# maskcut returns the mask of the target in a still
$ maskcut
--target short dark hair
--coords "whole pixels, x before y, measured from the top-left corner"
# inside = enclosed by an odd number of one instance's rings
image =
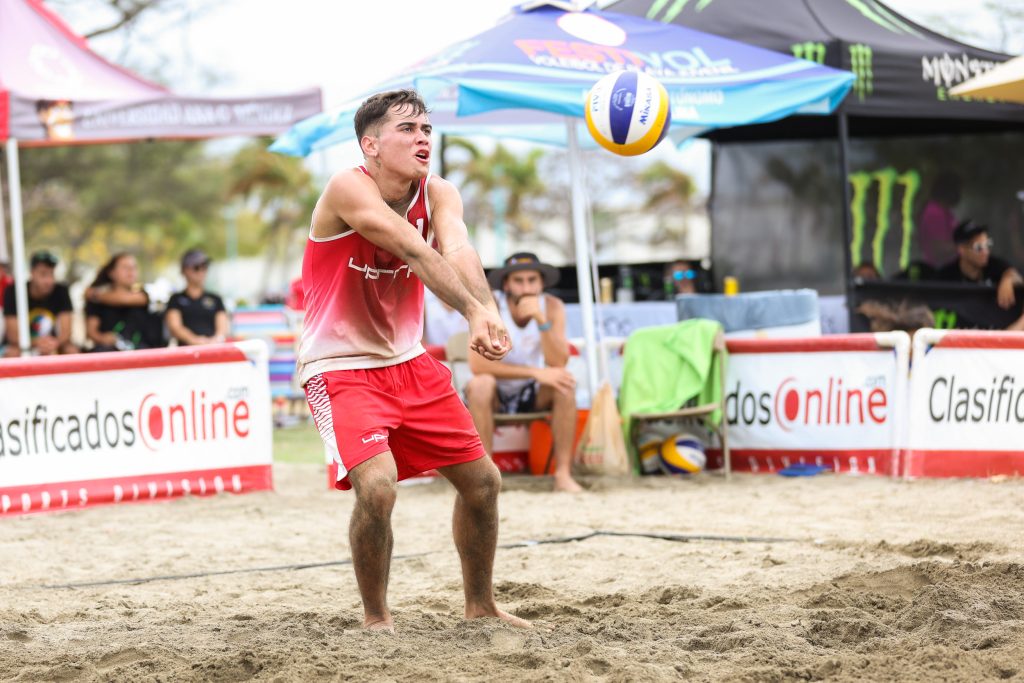
[[[370,97],[361,104],[354,117],[354,126],[358,143],[369,128],[379,125],[387,116],[392,107],[399,106],[407,106],[411,108],[411,114],[415,116],[425,113],[429,113],[425,103],[417,91],[410,89],[397,90],[378,93]]]
[[[976,236],[988,232],[987,226],[976,222],[968,218],[956,226],[953,233],[953,240],[956,245],[963,244],[973,241]]]
[[[47,250],[41,250],[32,254],[30,260],[30,267],[34,268],[39,265],[45,265],[52,268],[56,267],[58,263],[58,259],[54,254]]]

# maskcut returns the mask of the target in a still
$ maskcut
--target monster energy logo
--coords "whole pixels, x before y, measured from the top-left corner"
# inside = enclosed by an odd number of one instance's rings
[[[921,33],[913,26],[891,11],[884,5],[876,0],[845,0],[846,4],[858,12],[865,18],[887,31],[898,34],[907,34],[921,37]],[[672,22],[689,4],[691,0],[653,0],[646,14],[646,18],[653,20],[658,20],[664,23]],[[711,5],[714,0],[695,0],[694,11],[699,12]],[[664,9],[664,14],[659,18],[658,16]]]
[[[956,329],[958,318],[956,311],[945,309],[934,309],[933,313],[935,329]]]
[[[850,68],[856,76],[853,88],[858,97],[862,101],[873,92],[873,75],[872,62],[873,52],[870,46],[863,44],[849,44]]]
[[[674,20],[688,5],[690,0],[654,0],[651,5],[646,15],[646,19],[658,20],[664,23],[668,23]],[[715,0],[697,0],[695,7],[695,12],[700,12]],[[665,10],[663,15],[659,19],[658,14]]]
[[[826,44],[822,42],[818,42],[808,41],[791,45],[791,50],[794,56],[799,59],[803,59],[821,64],[825,64],[826,52]]]
[[[913,211],[915,198],[921,184],[920,175],[915,169],[900,174],[890,167],[875,171],[865,171],[850,174],[849,181],[852,187],[850,210],[852,221],[851,264],[854,269],[862,263],[862,252],[866,236],[867,204],[871,186],[877,183],[877,200],[875,230],[871,242],[871,259],[879,273],[883,275],[884,252],[885,240],[890,228],[890,217],[892,210],[894,190],[898,186],[903,188],[902,199],[900,207],[903,233],[899,257],[899,270],[905,270],[909,267],[914,229]]]

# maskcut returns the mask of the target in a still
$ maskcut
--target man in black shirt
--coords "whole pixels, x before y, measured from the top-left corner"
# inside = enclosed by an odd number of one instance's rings
[[[37,355],[52,355],[60,353],[78,353],[78,348],[70,342],[72,306],[67,286],[56,283],[54,271],[59,259],[48,251],[39,251],[32,255],[30,261],[30,279],[27,285],[31,350]],[[5,355],[11,357],[19,356],[18,333],[15,286],[9,286],[3,291],[3,305],[6,348]]]
[[[936,271],[936,279],[949,282],[970,283],[995,287],[997,303],[1002,309],[1008,309],[1014,305],[1016,300],[1014,288],[1024,282],[1020,272],[1006,261],[991,255],[993,243],[985,226],[968,220],[959,224],[954,231],[953,236],[958,258]],[[1024,315],[1008,327],[1012,330],[1024,330]]]
[[[169,331],[180,345],[193,345],[223,342],[227,337],[229,330],[229,320],[221,297],[205,290],[205,282],[210,259],[201,249],[191,249],[182,256],[181,271],[186,280],[186,287],[183,291],[173,294],[168,303],[165,320]]]

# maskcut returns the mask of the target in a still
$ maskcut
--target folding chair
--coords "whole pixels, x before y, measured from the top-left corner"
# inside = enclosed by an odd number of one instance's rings
[[[451,336],[446,343],[446,359],[451,365],[454,386],[461,393],[471,374],[468,365],[468,357],[469,349],[468,344],[469,332],[460,332]],[[494,412],[494,422],[496,427],[524,424],[528,425],[535,421],[544,421],[550,426],[552,415],[552,410],[510,414]],[[547,460],[544,471],[547,472],[550,467],[553,456],[553,444],[547,455]]]
[[[683,407],[677,410],[658,413],[630,413],[630,443],[635,444],[640,430],[644,424],[655,421],[683,418],[696,418],[710,431],[716,434],[720,442],[723,455],[723,468],[727,480],[731,478],[731,458],[729,449],[725,408],[725,365],[723,354],[726,349],[726,342],[723,332],[719,331],[714,340],[713,355],[718,356],[721,385],[723,388],[721,401],[700,405]],[[722,410],[718,425],[713,425],[708,418],[717,410]]]

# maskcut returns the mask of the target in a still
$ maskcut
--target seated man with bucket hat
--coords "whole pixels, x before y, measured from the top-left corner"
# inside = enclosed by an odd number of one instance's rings
[[[560,299],[543,291],[558,282],[559,271],[551,265],[542,263],[534,253],[520,252],[509,257],[502,267],[489,273],[488,280],[512,342],[512,350],[500,361],[487,360],[478,354],[469,354],[469,365],[473,375],[465,388],[468,407],[486,451],[493,456],[494,414],[552,410],[555,491],[575,492],[582,489],[571,475],[572,451],[576,420],[575,379],[566,367],[569,359],[565,307]]]

